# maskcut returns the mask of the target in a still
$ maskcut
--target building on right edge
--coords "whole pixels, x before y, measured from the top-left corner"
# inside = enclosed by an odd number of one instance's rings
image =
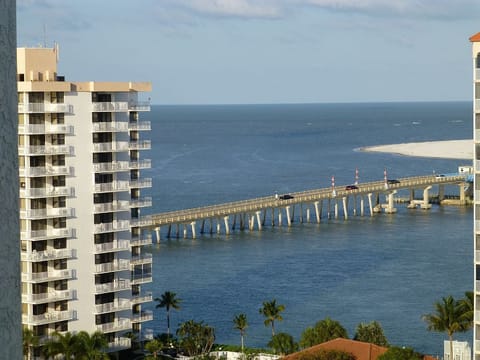
[[[478,176],[480,181],[480,32],[468,38],[472,43],[473,69],[473,75],[474,79],[473,86],[473,112],[474,122],[473,126],[474,130],[473,136],[474,142],[474,157],[473,161],[474,169],[474,233],[474,274],[475,278],[474,285],[474,315],[473,338],[473,352],[475,360],[480,360],[480,313],[478,312],[480,301],[480,256],[478,256],[480,249],[480,200],[477,188],[478,184],[477,178]]]

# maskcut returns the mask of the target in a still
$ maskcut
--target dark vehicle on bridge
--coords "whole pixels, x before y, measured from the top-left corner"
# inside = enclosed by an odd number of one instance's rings
[[[284,195],[280,195],[279,198],[281,200],[286,200],[293,199],[294,197],[293,195],[287,194],[282,194]]]
[[[358,186],[354,185],[347,185],[345,188],[345,190],[358,190]]]
[[[388,179],[387,182],[387,184],[399,184],[400,182],[399,180],[395,179]]]

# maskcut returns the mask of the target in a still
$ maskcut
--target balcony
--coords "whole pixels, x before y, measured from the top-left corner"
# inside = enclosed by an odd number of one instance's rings
[[[23,135],[46,134],[57,134],[74,135],[74,127],[70,125],[60,124],[51,124],[47,123],[45,124],[29,124],[25,125],[23,124],[19,124],[18,129],[19,134]]]
[[[129,110],[129,107],[128,102],[96,102],[92,103],[92,111],[95,112],[125,112]]]
[[[98,193],[99,192],[107,192],[124,191],[128,191],[130,188],[130,182],[128,181],[111,181],[113,182],[96,184],[94,186],[94,191]]]
[[[130,222],[127,220],[119,220],[108,223],[94,224],[94,233],[100,233],[118,231],[125,231],[130,229]]]
[[[143,179],[135,180],[131,180],[130,183],[130,188],[151,188],[152,186],[152,179],[150,178],[145,178]]]
[[[116,337],[114,341],[109,343],[108,342],[107,352],[115,352],[131,348],[131,340],[130,338],[120,337]]]
[[[62,155],[60,154],[69,155],[74,155],[74,147],[67,145],[39,145],[37,146],[19,146],[18,151],[20,155],[26,155],[24,156],[33,155]]]
[[[153,301],[153,297],[152,292],[147,292],[143,294],[139,294],[132,297],[131,302],[132,305],[135,305],[148,302],[152,302]]]
[[[139,218],[132,218],[130,221],[130,226],[135,227],[142,227],[149,226],[153,224],[153,221],[151,217],[149,216],[143,216]]]
[[[58,228],[60,229],[53,228],[49,228],[50,229],[24,231],[21,231],[21,240],[29,240],[33,241],[38,240],[46,240],[52,238],[72,238],[74,231],[72,228]]]
[[[74,196],[75,190],[73,187],[56,187],[51,186],[43,188],[30,188],[26,189],[22,188],[20,190],[20,198],[41,198],[52,197],[65,196],[70,197]]]
[[[64,175],[69,176],[73,174],[73,167],[65,166],[59,166],[45,165],[47,166],[31,167],[26,168],[21,166],[19,169],[19,176],[31,177],[48,176],[53,176]]]
[[[152,262],[152,254],[150,253],[146,253],[139,256],[132,256],[130,263],[132,265],[136,265],[151,264]]]
[[[44,261],[60,259],[69,258],[73,258],[75,255],[75,250],[71,249],[51,249],[43,251],[34,251],[30,253],[26,252],[21,252],[21,260],[24,261],[32,261],[30,262]]]
[[[129,142],[123,141],[125,142],[112,142],[94,143],[93,146],[93,151],[96,152],[112,152],[127,151],[130,149]]]
[[[45,272],[31,273],[21,273],[21,280],[25,282],[34,282],[32,283],[42,282],[53,281],[65,279],[72,279],[74,276],[74,271],[71,269],[66,269],[62,270],[53,270]]]
[[[73,208],[45,208],[41,209],[20,210],[20,219],[41,219],[45,218],[64,217],[73,217],[75,212]],[[21,194],[22,198],[28,197]]]
[[[140,236],[132,236],[130,243],[131,246],[138,246],[151,245],[152,243],[152,237],[151,233],[147,233],[149,234],[144,234]]]
[[[22,104],[18,104],[18,113],[64,113],[73,114],[73,106],[68,104],[60,103],[24,103]]]
[[[129,122],[128,125],[128,130],[141,131],[150,131],[151,129],[151,122],[149,121],[139,121],[137,122]]]
[[[122,201],[118,200],[108,203],[104,203],[94,204],[94,213],[110,212],[123,211],[129,211],[130,209],[130,203],[128,200]]]
[[[132,275],[131,285],[139,285],[152,282],[152,274],[150,273],[145,273],[141,274],[138,274]]]
[[[95,132],[124,132],[128,131],[129,127],[127,122],[96,122],[92,123],[92,131]]]
[[[146,160],[134,161],[130,161],[129,165],[130,167],[130,169],[150,169],[151,167],[151,160],[149,159],[144,159]]]
[[[132,305],[131,301],[129,299],[125,299],[119,298],[120,299],[116,299],[112,302],[101,304],[95,306],[95,313],[97,314],[111,312],[121,311],[130,309]]]
[[[22,294],[22,302],[27,303],[38,304],[58,301],[69,300],[76,298],[76,290],[50,290],[49,292],[36,294]]]
[[[94,162],[93,167],[94,172],[109,172],[122,171],[126,171],[130,169],[130,163],[127,161],[114,161],[112,162],[95,163]]]
[[[120,318],[113,321],[115,322],[100,324],[101,325],[96,325],[96,330],[106,333],[119,331],[131,329],[131,320],[127,318]]]
[[[133,208],[149,207],[152,206],[152,197],[143,197],[145,198],[133,199],[130,202],[130,207]]]
[[[61,321],[65,321],[77,319],[77,315],[76,311],[70,310],[66,311],[50,311],[43,314],[37,315],[22,315],[22,323],[30,325],[41,325]]]
[[[95,266],[95,273],[103,273],[120,271],[124,271],[129,269],[130,267],[130,261],[126,259],[117,259],[115,260],[107,263],[97,264]]]
[[[127,240],[114,240],[116,241],[100,244],[96,244],[95,247],[95,253],[115,252],[120,251],[124,251],[129,250],[130,246],[130,242]]]
[[[130,101],[129,104],[129,110],[132,111],[150,111],[151,107],[150,106],[150,102],[148,101]]]
[[[148,310],[146,311],[141,311],[141,313],[132,315],[132,319],[131,321],[136,323],[149,321],[153,320],[153,312]]]
[[[150,150],[151,148],[151,141],[149,140],[144,140],[140,141],[135,141],[129,142],[129,146],[128,146],[130,150]]]
[[[120,278],[110,283],[98,284],[95,285],[95,290],[96,294],[106,293],[111,292],[127,290],[131,290],[131,281],[127,279],[124,279]]]

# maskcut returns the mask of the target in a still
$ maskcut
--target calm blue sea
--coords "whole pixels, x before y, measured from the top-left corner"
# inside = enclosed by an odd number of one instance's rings
[[[282,321],[275,325],[278,332],[288,332],[298,340],[304,329],[327,316],[340,321],[353,338],[357,323],[378,320],[392,344],[412,347],[425,353],[441,354],[445,336],[427,331],[420,315],[433,311],[434,302],[449,294],[459,297],[473,286],[473,212],[472,208],[434,207],[429,211],[409,210],[399,204],[397,214],[326,221],[319,225],[294,223],[292,227],[266,227],[260,232],[234,232],[229,235],[204,235],[193,239],[162,239],[161,244],[150,247],[154,260],[154,282],[148,286],[156,298],[166,291],[174,291],[183,300],[181,310],[172,312],[172,327],[190,319],[207,323],[216,329],[217,343],[239,344],[239,333],[233,329],[232,319],[237,313],[246,312],[249,324],[246,340],[247,346],[266,347],[271,334],[258,311],[264,301],[275,299],[286,306]],[[357,151],[363,146],[420,141],[472,138],[471,102],[432,103],[301,104],[297,105],[165,106],[154,106],[144,119],[152,121],[152,150],[145,156],[152,159],[152,168],[146,176],[153,176],[153,187],[149,192],[155,202],[148,214],[262,196],[330,186],[332,175],[338,185],[353,183],[357,167],[361,181],[381,180],[386,167],[389,178],[454,171],[466,161],[420,158]],[[166,331],[165,309],[158,309],[152,304],[155,320],[147,325],[157,333]],[[471,340],[471,332],[457,338]]]

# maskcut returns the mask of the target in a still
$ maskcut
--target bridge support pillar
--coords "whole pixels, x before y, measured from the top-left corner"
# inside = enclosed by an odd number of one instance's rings
[[[315,203],[314,201],[315,213],[317,223],[320,223],[321,215],[319,208],[319,201],[316,201]]]
[[[243,213],[239,215],[240,226],[240,230],[244,230],[245,228],[245,213]]]
[[[220,234],[221,230],[221,223],[220,218],[217,218],[216,225],[216,230],[217,234]]]
[[[459,199],[462,204],[465,204],[466,198],[465,192],[466,184],[467,183],[462,183],[460,184],[459,185]]]
[[[443,185],[438,185],[438,201],[440,205],[443,200],[444,200],[445,196],[445,186]],[[462,188],[460,188],[460,193],[462,192]]]
[[[224,216],[224,218],[225,234],[228,235],[230,234],[229,221],[229,216]]]
[[[395,190],[389,193],[388,193],[387,197],[388,199],[387,204],[385,208],[385,213],[394,213],[398,210],[394,207],[394,195],[397,191]]]
[[[290,228],[291,224],[290,210],[290,206],[286,206],[288,207],[285,207],[286,215],[287,219],[287,223]]]
[[[327,219],[329,219],[330,221],[331,217],[331,200],[329,197],[327,204]]]
[[[423,203],[421,204],[421,208],[424,209],[430,209],[432,205],[429,202],[429,191],[432,187],[433,186],[429,186],[425,188],[423,192]]]
[[[275,208],[272,207],[271,210],[271,224],[273,228],[275,225]]]
[[[369,206],[370,216],[373,216],[373,212],[372,199],[372,193],[369,193],[367,194]]]
[[[310,209],[311,208],[307,207],[306,212],[307,223],[310,223]]]
[[[202,222],[200,230],[200,233],[203,234],[204,232],[205,223],[205,219],[203,219]]]
[[[178,224],[176,224],[176,238],[179,238],[180,225]]]
[[[187,225],[185,224],[182,225],[183,229],[183,238],[186,239],[187,237]]]
[[[280,208],[278,211],[278,220],[279,226],[282,226],[282,212]]]
[[[262,211],[256,211],[257,222],[258,230],[262,230],[261,212]]]
[[[167,238],[170,238],[171,236],[171,223],[168,227],[167,236]]]
[[[364,199],[363,194],[360,198],[360,215],[363,216],[364,216]]]
[[[156,237],[157,241],[157,243],[160,243],[161,238],[160,237],[160,227],[156,227],[155,230]]]
[[[196,228],[195,230],[196,222],[194,221],[190,223],[192,235],[192,238],[195,239],[196,237]]]
[[[303,223],[304,221],[303,214],[303,205],[301,202],[300,207],[300,223],[304,224]]]
[[[355,195],[353,195],[353,215],[356,216],[357,214],[357,196]]]
[[[343,210],[344,214],[344,219],[347,220],[348,218],[348,204],[347,206],[348,201],[348,197],[344,196],[342,199]]]
[[[232,230],[235,230],[236,224],[237,215],[235,214],[234,213],[233,218]]]
[[[266,225],[265,224],[266,218],[267,209],[265,209],[262,214],[263,215],[262,218],[262,226]]]
[[[249,215],[249,230],[253,230],[254,228],[255,218],[253,214],[251,215]]]
[[[335,219],[338,219],[338,202],[335,198],[334,207],[334,211]]]
[[[210,234],[213,234],[213,219],[211,218],[209,219],[210,225]]]

